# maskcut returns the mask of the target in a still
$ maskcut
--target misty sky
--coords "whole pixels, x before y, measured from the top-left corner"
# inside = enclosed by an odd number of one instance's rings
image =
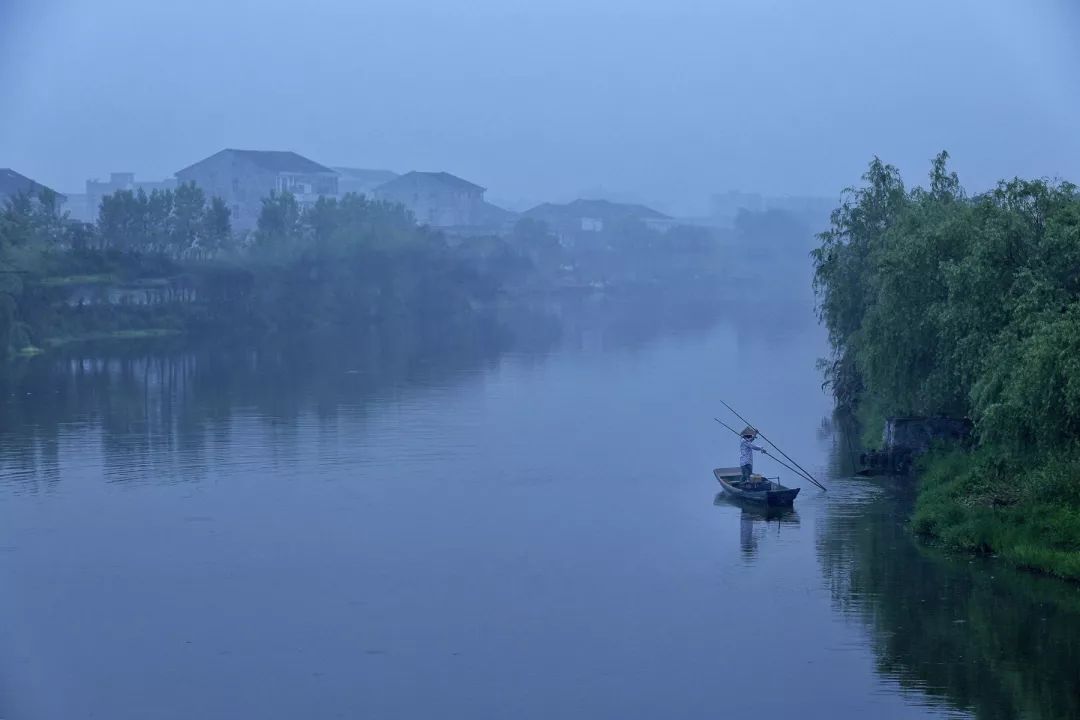
[[[62,191],[81,192],[86,178],[128,169],[149,180],[163,177],[224,147],[295,150],[323,164],[407,170],[449,170],[489,188],[488,198],[515,205],[603,192],[639,198],[676,212],[704,212],[709,193],[737,188],[776,194],[834,194],[855,181],[874,154],[899,165],[910,182],[921,181],[935,152],[948,148],[966,186],[979,191],[1004,176],[1059,176],[1080,182],[1080,3],[1063,0],[739,0],[475,0],[279,0],[158,2],[150,0],[0,0],[0,162]]]

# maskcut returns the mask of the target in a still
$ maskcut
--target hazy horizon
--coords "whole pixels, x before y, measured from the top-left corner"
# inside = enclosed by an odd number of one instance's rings
[[[225,147],[294,150],[325,165],[450,171],[487,187],[489,199],[519,206],[585,194],[632,198],[686,215],[704,211],[710,194],[735,189],[778,195],[835,195],[856,180],[874,154],[899,166],[910,184],[923,181],[934,153],[947,148],[965,186],[978,191],[1014,175],[1080,179],[1080,139],[1071,124],[1080,109],[1080,51],[1070,39],[1080,27],[1080,11],[1067,1],[870,4],[848,0],[809,4],[793,2],[550,2],[539,8],[520,0],[445,3],[321,0],[302,8],[285,2],[161,5],[120,0],[85,3],[0,0],[0,167],[10,167],[63,192],[82,192],[85,179],[128,170],[147,180],[162,178]]]

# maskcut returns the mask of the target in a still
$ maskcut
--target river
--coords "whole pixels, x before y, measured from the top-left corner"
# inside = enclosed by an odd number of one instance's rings
[[[135,351],[91,350],[36,359],[3,385],[0,445],[0,716],[8,720],[70,718],[742,718],[1080,718],[1080,594],[1076,587],[1007,571],[991,562],[941,556],[914,543],[903,524],[912,493],[906,482],[852,479],[847,443],[833,425],[815,361],[826,349],[807,302],[760,312],[585,301],[542,332],[454,341],[370,337],[296,351],[177,347]],[[724,414],[723,399],[748,416],[830,489],[803,488],[792,515],[770,520],[719,498],[712,467],[737,464],[737,440],[711,419]],[[801,484],[781,467],[782,482]]]

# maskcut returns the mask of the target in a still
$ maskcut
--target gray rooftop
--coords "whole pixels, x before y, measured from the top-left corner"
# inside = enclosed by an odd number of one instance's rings
[[[291,151],[240,150],[227,148],[204,160],[184,168],[176,173],[178,175],[209,159],[225,153],[231,154],[268,171],[282,173],[322,173],[335,174],[334,170],[322,165]]]
[[[411,171],[380,186],[379,191],[392,190],[397,186],[407,186],[414,182],[429,182],[467,191],[484,192],[485,188],[446,172],[433,172]]]
[[[384,183],[395,179],[400,176],[392,171],[380,169],[372,169],[341,167],[336,166],[331,169],[337,172],[343,177],[359,182],[368,183]]]
[[[640,220],[651,219],[669,219],[669,216],[640,204],[617,203],[606,200],[595,200],[580,199],[564,204],[544,203],[525,212],[524,216],[545,219],[570,219],[588,217],[610,220],[632,218]]]
[[[64,198],[64,194],[56,193],[51,189],[9,168],[0,168],[0,197],[12,197],[21,194],[37,194],[44,190],[55,193],[59,198]]]

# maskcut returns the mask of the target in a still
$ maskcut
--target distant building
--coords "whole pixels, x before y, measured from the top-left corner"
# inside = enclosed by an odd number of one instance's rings
[[[374,194],[377,199],[401,204],[413,213],[418,223],[441,228],[460,228],[495,229],[512,221],[514,214],[484,201],[485,188],[445,172],[423,172],[413,171],[396,178],[376,188]]]
[[[387,170],[352,168],[335,166],[331,168],[338,173],[338,192],[340,197],[350,193],[368,196],[370,197],[378,187],[399,177],[397,173]]]
[[[221,197],[230,209],[232,225],[236,230],[249,230],[255,228],[262,206],[262,200],[272,193],[288,192],[294,195],[301,206],[310,206],[320,197],[337,197],[339,175],[333,170],[291,151],[262,151],[226,149],[175,173],[179,183],[194,182],[210,197]]]
[[[823,197],[809,196],[786,196],[765,198],[765,210],[777,210],[791,213],[813,224],[821,224],[828,223],[832,210],[838,206],[840,200]]]
[[[813,196],[764,196],[760,194],[736,191],[730,191],[726,193],[713,195],[711,199],[711,217],[714,224],[732,226],[740,212],[759,213],[771,211],[780,211],[794,215],[816,226],[822,222],[827,222],[833,208],[837,205],[837,201],[829,198]]]
[[[9,168],[0,168],[0,211],[6,205],[8,200],[17,196],[25,194],[34,197],[39,197],[42,192],[53,193],[56,197],[58,210],[66,203],[67,197]]]
[[[664,232],[677,222],[673,218],[640,204],[618,203],[605,200],[593,200],[579,199],[565,204],[544,203],[525,212],[522,216],[545,222],[565,243],[586,238],[591,234],[597,234],[617,229],[620,225],[630,222],[636,222]]]
[[[736,191],[732,190],[721,194],[714,194],[710,200],[710,213],[714,221],[720,224],[731,226],[740,211],[753,212],[762,212],[765,208],[765,200],[761,194]]]

